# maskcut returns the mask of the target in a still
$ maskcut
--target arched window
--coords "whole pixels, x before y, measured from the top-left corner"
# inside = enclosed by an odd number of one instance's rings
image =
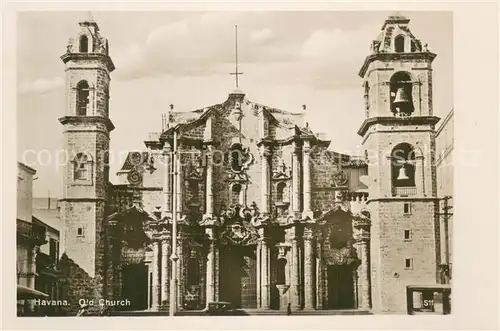
[[[86,116],[87,114],[87,109],[89,102],[89,86],[87,82],[85,81],[80,81],[77,86],[77,91],[76,110],[77,116]]]
[[[241,185],[239,184],[234,184],[231,189],[231,203],[233,206],[239,204],[240,200],[239,200],[241,189]]]
[[[189,258],[187,264],[187,284],[188,286],[199,285],[200,281],[200,271],[198,262],[196,258]]]
[[[80,38],[79,47],[79,51],[82,53],[88,53],[88,37],[86,35],[82,35]]]
[[[231,168],[234,172],[240,172],[242,168],[242,153],[241,146],[239,145],[235,145],[235,146],[231,148],[230,156]]]
[[[90,173],[91,167],[90,169],[91,162],[90,157],[86,154],[82,153],[78,153],[80,154],[77,154],[74,160],[74,180],[89,180],[90,178]]]
[[[395,52],[400,53],[404,52],[405,44],[405,39],[403,35],[397,35],[394,40]]]
[[[395,146],[391,153],[391,163],[392,185],[394,189],[394,195],[403,196],[414,195],[416,194],[415,187],[415,152],[412,145],[405,143]]]
[[[413,101],[412,96],[412,84],[411,77],[408,73],[404,72],[397,72],[391,77],[390,82],[390,94],[391,110],[395,116],[405,117],[406,116],[410,116],[414,109]]]
[[[277,202],[283,202],[284,200],[286,185],[286,183],[282,182],[281,182],[277,184],[277,192],[276,196]]]

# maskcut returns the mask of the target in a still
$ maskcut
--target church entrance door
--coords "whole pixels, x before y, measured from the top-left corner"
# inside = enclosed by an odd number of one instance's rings
[[[255,259],[250,253],[250,247],[232,246],[223,246],[220,250],[220,259],[219,300],[231,302],[237,308],[256,308],[256,268]]]
[[[142,264],[131,264],[126,266],[122,270],[122,277],[123,281],[122,286],[122,298],[130,300],[130,306],[123,307],[124,310],[144,310],[148,308],[148,271],[146,265]]]
[[[328,309],[355,309],[355,302],[354,298],[355,294],[354,290],[353,273],[352,267],[348,265],[329,265],[327,270],[328,294]]]

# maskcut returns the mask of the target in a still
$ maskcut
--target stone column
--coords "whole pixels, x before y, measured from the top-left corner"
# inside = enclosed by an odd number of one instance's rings
[[[147,263],[146,261],[147,271],[148,286],[147,289],[147,305],[149,310],[151,308],[152,298],[151,294],[152,294],[150,290],[152,287],[151,279],[150,275],[152,272],[152,261],[148,261]],[[113,299],[120,298],[114,294],[113,295]]]
[[[172,171],[171,156],[171,152],[170,143],[166,142],[163,150],[164,162],[164,182],[163,186],[164,202],[164,209],[165,213],[170,214],[172,211],[172,200],[171,179]]]
[[[208,234],[210,241],[207,257],[206,266],[206,304],[212,301],[216,301],[215,296],[215,244],[213,240],[213,229],[206,229],[206,233]]]
[[[294,237],[292,240],[292,244],[291,253],[292,257],[291,259],[292,263],[291,288],[291,306],[295,309],[301,309],[300,296],[300,278],[299,265],[300,261],[299,256],[298,237]]]
[[[370,309],[371,307],[370,271],[369,259],[370,223],[369,219],[357,219],[353,221],[354,231],[354,238],[356,241],[358,248],[358,253],[361,260],[361,263],[358,269],[359,271],[359,292],[360,304],[359,308],[364,309]]]
[[[419,81],[415,81],[413,82],[412,83],[412,99],[414,107],[414,113],[418,116],[424,116],[433,115],[431,114],[422,114],[421,103],[421,84]]]
[[[300,150],[300,145],[299,147],[296,141],[293,145],[294,149],[292,156],[292,190],[293,188],[292,197],[292,201],[293,211],[295,215],[295,219],[301,210],[300,199],[300,162],[299,158]]]
[[[313,245],[314,240],[313,231],[309,227],[304,230],[304,237],[303,235],[304,243],[304,309],[311,310],[315,308],[314,300],[315,296],[315,269],[315,261]]]
[[[418,197],[419,196],[425,196],[425,182],[426,180],[424,172],[424,160],[422,155],[417,155],[415,158],[414,164],[415,168],[415,183]]]
[[[269,174],[270,170],[269,164],[269,160],[271,153],[269,146],[260,146],[262,164],[261,165],[261,171],[262,169],[261,177],[262,181],[261,182],[261,197],[262,201],[261,206],[261,214],[266,215],[271,211],[269,210],[270,198],[269,192],[270,182],[270,178]]]
[[[178,285],[177,294],[177,302],[178,304],[177,309],[181,311],[184,307],[184,296],[185,292],[184,290],[185,286],[184,264],[186,260],[183,249],[183,238],[179,235],[178,239],[177,254],[179,258],[177,262],[178,263],[177,274]]]
[[[261,308],[261,287],[260,283],[261,277],[261,244],[260,239],[257,243],[256,252],[256,282],[257,294],[256,292],[257,300],[257,308]]]
[[[270,264],[270,251],[268,245],[266,236],[261,236],[260,240],[261,252],[261,309],[270,309],[270,288],[269,284]],[[262,234],[264,229],[260,229]]]
[[[29,275],[27,279],[27,287],[34,289],[35,289],[35,284],[36,266],[36,262],[37,254],[39,246],[35,245],[28,254],[30,258],[28,264],[29,268],[28,273]]]
[[[317,247],[316,262],[316,309],[319,309],[318,310],[323,308],[323,302],[322,289],[323,285],[322,268],[322,260],[321,245],[322,237],[317,235],[317,239],[316,243]]]
[[[160,271],[159,264],[160,260],[159,254],[160,246],[158,241],[153,241],[153,249],[152,272],[152,310],[159,310],[160,284]]]
[[[177,164],[176,168],[177,172],[176,189],[176,204],[177,220],[180,220],[182,215],[183,209],[183,198],[182,200],[183,192],[183,182],[184,184],[183,178],[182,159],[181,144],[179,141],[178,146],[178,151],[176,160]]]
[[[312,213],[311,196],[311,187],[310,164],[310,149],[311,151],[310,141],[306,140],[303,147],[303,188],[303,218],[309,217],[311,220],[313,217]]]
[[[206,177],[206,215],[211,217],[212,216],[214,212],[213,195],[213,163],[212,146],[208,146],[207,166]]]
[[[161,270],[162,268],[161,277],[161,300],[160,305],[166,305],[168,301],[169,291],[169,268],[168,264],[169,256],[169,245],[170,241],[167,239],[163,239],[161,245]]]

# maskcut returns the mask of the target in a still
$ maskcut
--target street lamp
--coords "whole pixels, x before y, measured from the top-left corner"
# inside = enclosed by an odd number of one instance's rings
[[[169,316],[175,316],[177,305],[177,285],[178,281],[177,276],[177,262],[179,258],[177,254],[177,183],[178,179],[177,176],[178,172],[177,165],[178,154],[177,139],[177,133],[174,128],[173,155],[172,157],[173,167],[172,204],[172,249],[172,253],[170,258],[172,262],[172,269],[170,287],[170,293]]]

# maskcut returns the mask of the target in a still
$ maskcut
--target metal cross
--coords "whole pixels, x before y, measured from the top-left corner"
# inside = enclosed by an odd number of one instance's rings
[[[238,69],[238,34],[237,25],[235,25],[235,51],[236,49],[235,58],[235,72],[230,73],[230,75],[235,75],[235,79],[236,87],[237,89],[239,87],[239,83],[238,76],[239,75],[243,74],[243,72],[239,72]]]

